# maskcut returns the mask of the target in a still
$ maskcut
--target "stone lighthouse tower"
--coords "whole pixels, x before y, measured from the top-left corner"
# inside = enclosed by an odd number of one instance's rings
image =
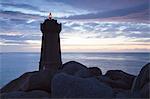
[[[41,31],[43,35],[42,36],[41,54],[39,65],[39,70],[52,70],[56,71],[57,69],[61,67],[62,63],[61,58],[60,40],[59,34],[61,31],[61,24],[57,23],[57,20],[52,19],[51,14],[50,12],[49,18],[44,21],[44,23],[41,23]]]

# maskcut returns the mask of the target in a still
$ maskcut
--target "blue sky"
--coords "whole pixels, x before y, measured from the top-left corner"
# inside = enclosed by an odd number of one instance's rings
[[[40,31],[39,26],[42,21],[47,18],[49,12],[52,12],[54,18],[59,22],[63,24],[63,29],[60,35],[61,39],[61,48],[63,52],[77,52],[75,51],[82,52],[90,51],[95,52],[145,52],[150,51],[150,32],[149,34],[150,28],[150,15],[149,13],[150,9],[149,0],[0,0],[0,35],[1,39],[0,40],[1,52],[39,52],[41,45],[41,37],[42,33]]]

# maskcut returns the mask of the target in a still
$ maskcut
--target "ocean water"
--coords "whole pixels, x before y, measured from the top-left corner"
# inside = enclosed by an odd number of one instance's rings
[[[62,53],[62,59],[63,63],[70,61],[76,61],[81,63],[87,66],[88,67],[99,67],[102,71],[104,75],[108,70],[122,70],[126,72],[137,76],[140,70],[146,63],[150,62],[150,53]],[[0,53],[0,87],[4,86],[6,84],[10,81],[20,76],[24,73],[26,72],[38,70],[39,61],[40,57],[40,53]]]

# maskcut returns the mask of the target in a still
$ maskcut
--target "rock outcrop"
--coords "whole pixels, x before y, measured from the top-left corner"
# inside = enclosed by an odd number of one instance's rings
[[[98,76],[102,75],[102,71],[97,67],[89,67],[88,70],[93,76]]]
[[[7,84],[3,87],[1,88],[0,92],[2,93],[6,93],[15,91],[19,91],[21,87],[25,82],[26,79],[30,76],[35,73],[37,73],[37,71],[33,72],[29,72],[25,73],[18,78],[14,80],[13,80]]]
[[[38,99],[36,98],[40,99],[38,98],[43,99],[41,98],[45,99],[49,99],[50,98],[50,94],[44,91],[38,90],[33,90],[35,91],[25,92],[21,91],[17,91],[6,93],[1,94],[1,99],[10,99],[15,98],[16,99],[20,98],[21,99],[30,98],[31,99],[35,98]]]
[[[51,93],[53,98],[109,98],[113,97],[113,93],[112,88],[111,88],[103,83],[99,82],[96,78],[81,78],[74,76],[69,75],[62,73],[58,73],[60,74],[55,75],[52,81],[52,93]]]
[[[68,62],[64,64],[63,65],[61,71],[62,72],[72,75],[73,75],[77,72],[81,70],[83,70],[87,69],[87,67],[80,63],[73,61],[69,61],[71,62]]]
[[[136,77],[134,82],[133,83],[132,90],[133,92],[138,91],[139,91],[142,97],[142,98],[146,98],[150,97],[150,94],[147,93],[150,93],[150,63],[149,63],[145,65],[141,70],[138,76]]]
[[[83,78],[87,78],[92,77],[94,76],[86,69],[82,69],[80,70],[75,73],[75,76]]]
[[[1,89],[1,93],[6,93],[14,91],[26,91],[39,90],[43,90],[48,92],[52,91],[50,90],[51,88],[51,80],[53,76],[55,73],[48,71],[43,70],[41,71],[29,72],[24,74],[18,78],[12,81],[5,86]]]
[[[131,89],[132,86],[132,82],[134,81],[135,76],[128,74],[120,70],[111,70],[107,71],[107,73],[105,75],[105,77],[110,78],[108,79],[110,80],[105,82],[110,85],[112,88],[116,88],[127,89],[125,90]]]
[[[56,72],[51,71],[49,70],[45,70],[30,72],[24,74],[18,78],[12,81],[6,85],[0,90],[1,95],[0,93],[2,99],[15,98],[42,98],[46,99],[49,98],[149,98],[150,84],[150,78],[149,74],[150,70],[150,63],[144,66],[137,77],[133,75],[128,74],[120,70],[110,70],[104,75],[102,75],[102,73],[100,69],[96,67],[92,67],[88,68],[80,63],[74,61],[70,61],[70,62],[65,63],[61,69]]]

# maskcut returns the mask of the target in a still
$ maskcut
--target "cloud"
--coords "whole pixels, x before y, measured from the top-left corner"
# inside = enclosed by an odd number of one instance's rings
[[[46,18],[49,11],[53,12],[53,16],[58,20],[58,22],[62,23],[63,28],[61,34],[60,32],[61,38],[61,44],[65,46],[75,46],[78,48],[82,46],[93,49],[97,47],[101,49],[101,46],[105,46],[106,50],[110,46],[115,46],[116,49],[118,45],[119,46],[132,46],[132,45],[139,49],[140,47],[144,49],[149,43],[148,42],[150,37],[149,15],[149,6],[146,0],[91,0],[85,0],[83,1],[79,0],[73,1],[75,0],[32,0],[28,1],[24,0],[1,0],[0,13],[0,34],[1,38],[0,43],[1,45],[6,47],[7,51],[11,48],[22,48],[21,50],[40,47],[41,37],[42,33],[40,31],[40,23]]]
[[[146,43],[150,42],[150,38],[143,38],[141,39],[140,37],[139,39],[135,39],[131,42],[141,42]]]
[[[145,5],[135,6],[137,7],[132,7],[124,9],[120,9],[104,12],[93,13],[81,15],[76,15],[67,17],[64,19],[93,19],[108,18],[117,17],[128,16],[126,15],[141,13],[143,11],[145,11],[146,14],[148,14],[149,5],[147,4],[143,4]],[[149,19],[148,15],[146,16],[140,16],[143,18],[149,21]]]
[[[149,0],[91,0],[93,1],[89,0],[46,0],[50,2],[52,1],[61,2],[65,4],[72,5],[70,6],[76,7],[81,9],[85,9],[93,11],[107,11],[114,10],[122,8],[126,8],[135,6],[146,3],[149,3]]]
[[[41,20],[46,17],[49,11],[52,11],[55,17],[59,19],[97,19],[101,21],[119,21],[130,21],[128,22],[135,21],[140,21],[145,22],[149,20],[149,5],[147,2],[147,0],[142,0],[130,1],[130,2],[127,0],[119,1],[121,0],[109,1],[107,0],[103,2],[100,0],[96,0],[92,2],[89,0],[84,1],[85,4],[81,6],[81,4],[84,2],[80,1],[80,2],[77,0],[76,2],[72,0],[67,1],[61,0],[63,1],[57,0],[47,0],[44,2],[43,2],[40,0],[37,2],[36,2],[33,0],[31,3],[27,2],[13,2],[7,3],[9,2],[3,2],[1,3],[2,7],[3,10],[1,10],[0,15],[5,18],[12,17],[12,18],[16,18],[15,15],[19,18],[32,19]],[[99,7],[97,11],[89,11],[86,9],[79,9],[83,7],[82,6],[86,6],[90,8],[94,8]],[[76,6],[73,6],[73,3],[75,3],[75,5],[79,5],[80,7]],[[105,10],[105,8],[103,8],[103,6],[108,8],[110,8]],[[57,9],[54,11],[53,7]],[[111,5],[107,5],[111,3],[113,3]],[[36,4],[40,4],[40,6],[38,5]],[[8,6],[8,7],[4,7],[4,6]],[[9,7],[11,7],[13,8],[9,8]],[[114,7],[119,7],[117,8]]]
[[[6,45],[24,45],[29,44],[23,40],[16,40],[18,41],[14,40],[4,40],[2,41],[1,41],[3,46]]]
[[[117,22],[108,22],[90,21],[63,21],[63,29],[61,34],[61,38],[64,39],[71,39],[76,36],[80,37],[84,39],[89,39],[93,38],[97,39],[106,38],[119,38],[120,36],[129,38],[133,39],[138,38],[149,38],[150,36],[149,29],[149,25],[147,24],[138,23],[136,24],[129,22],[121,22],[123,23]],[[26,20],[10,19],[8,23],[8,21],[0,22],[3,23],[3,27],[6,26],[4,29],[0,29],[1,30],[3,31],[1,37],[6,40],[33,40],[40,40],[41,38],[41,33],[39,27],[39,22],[33,21],[35,22],[28,23],[24,23],[27,22]],[[13,35],[12,31],[16,32],[16,30],[21,34]],[[6,28],[10,28],[11,27],[11,31],[10,29],[6,30]],[[10,32],[11,35],[6,35]],[[10,26],[10,27],[7,27],[7,25]],[[23,29],[26,28],[27,28],[27,30]],[[16,24],[15,26],[13,25]]]
[[[41,39],[41,35],[35,34],[30,35],[28,34],[22,34],[24,33],[20,34],[6,34],[2,33],[4,34],[0,33],[1,39],[8,40],[17,40],[15,41],[20,40],[40,40]]]
[[[0,16],[4,19],[27,19],[25,20],[29,19],[33,19],[38,20],[45,18],[44,17],[37,14],[26,14],[21,12],[15,11],[6,11],[0,10]]]
[[[138,34],[135,32],[132,32],[124,34],[126,37],[135,38],[150,38],[150,33],[149,32],[143,33],[144,32],[139,32]]]
[[[22,39],[23,41],[23,35],[2,35],[4,34],[0,35],[1,37],[1,39],[12,40],[18,40]]]
[[[39,10],[40,12],[40,9],[39,8],[32,5],[26,4],[22,4],[14,3],[2,2],[1,5],[1,7],[8,7],[21,8],[31,10]]]
[[[98,39],[105,38],[113,38],[124,37],[132,39],[139,38],[149,38],[150,36],[149,29],[150,31],[149,27],[150,28],[148,24],[144,24],[138,23],[135,24],[131,22],[121,22],[123,23],[117,22],[95,22],[97,21],[91,22],[80,22],[79,24],[77,20],[77,22],[71,21],[69,21],[69,26],[66,22],[64,25],[63,36],[66,36],[64,35],[68,33],[71,35],[69,36],[79,35],[84,38],[88,38],[86,39],[93,38],[100,38]]]
[[[86,14],[81,15],[77,15],[66,17],[63,18],[66,19],[104,19],[109,21],[112,17],[112,19],[116,17],[119,19],[123,19],[122,20],[126,17],[127,21],[129,19],[137,20],[138,19],[149,21],[149,15],[148,17],[149,9],[149,4],[144,4],[139,6],[133,7],[122,9],[113,10],[109,11],[101,12]],[[121,18],[122,17],[124,18]]]
[[[67,5],[63,3],[54,1],[52,0],[49,2],[45,0],[40,0],[36,1],[38,0],[23,1],[19,1],[19,2],[16,0],[10,1],[8,0],[4,1],[2,0],[1,4],[0,9],[3,9],[3,11],[13,11],[20,12],[25,14],[38,15],[47,17],[48,13],[51,12],[53,13],[53,16],[57,18],[57,17],[61,17],[73,15],[78,14],[84,14],[88,12],[88,11],[80,9]]]

